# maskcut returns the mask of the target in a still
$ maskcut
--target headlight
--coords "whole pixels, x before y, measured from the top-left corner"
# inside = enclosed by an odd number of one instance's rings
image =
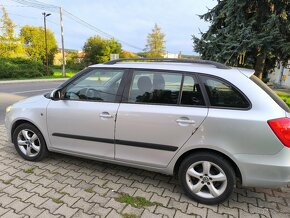
[[[12,107],[13,106],[8,106],[6,109],[6,113],[9,113],[11,111]]]

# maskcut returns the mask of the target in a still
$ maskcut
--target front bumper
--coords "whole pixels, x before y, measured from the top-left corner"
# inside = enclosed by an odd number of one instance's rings
[[[10,119],[9,113],[5,115],[5,125],[7,134],[7,138],[8,142],[12,142],[11,133],[11,127],[12,129],[11,123],[11,119],[10,121],[11,117]]]
[[[274,155],[259,155],[239,154],[234,156],[238,162],[239,167],[242,175],[242,182],[243,186],[268,187],[276,187],[283,186],[290,183],[290,148],[285,147],[278,153]]]

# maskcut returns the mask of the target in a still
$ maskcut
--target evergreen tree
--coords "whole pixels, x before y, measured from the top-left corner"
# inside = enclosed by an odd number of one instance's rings
[[[161,29],[156,23],[153,29],[152,28],[152,33],[149,33],[147,37],[147,44],[145,49],[146,53],[146,57],[151,58],[162,58],[165,53],[166,53],[165,48],[165,34],[161,32]]]
[[[15,37],[14,30],[16,26],[11,19],[10,19],[6,10],[3,6],[2,8],[2,16],[0,20],[1,25],[0,26],[0,56],[7,57],[25,56],[24,51],[22,44],[22,42],[19,37]]]
[[[285,65],[290,57],[290,4],[289,0],[261,0],[257,1],[247,0],[218,0],[218,5],[199,17],[211,23],[208,31],[202,34],[200,39],[193,35],[194,46],[194,50],[202,55],[202,58],[228,63],[229,65],[255,68],[255,74],[262,79],[262,73],[274,68],[276,61],[282,61]]]

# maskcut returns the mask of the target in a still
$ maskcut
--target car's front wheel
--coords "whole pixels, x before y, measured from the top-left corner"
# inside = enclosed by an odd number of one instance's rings
[[[184,190],[186,194],[194,200],[201,203],[206,204],[216,204],[221,203],[227,199],[232,193],[236,183],[235,173],[229,162],[221,156],[215,154],[203,152],[199,152],[189,156],[181,164],[179,170],[179,179]]]
[[[29,123],[25,123],[18,126],[13,133],[13,142],[18,153],[25,159],[31,161],[38,161],[44,158],[48,153],[48,152],[44,138],[39,130],[33,125]]]

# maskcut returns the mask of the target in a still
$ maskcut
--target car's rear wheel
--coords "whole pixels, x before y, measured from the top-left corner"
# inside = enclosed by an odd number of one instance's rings
[[[184,190],[186,194],[194,200],[201,203],[206,204],[216,204],[221,203],[229,198],[232,193],[236,183],[235,173],[229,162],[221,156],[215,154],[203,152],[199,152],[192,155],[183,160],[180,166],[179,171],[179,179]]]
[[[31,161],[37,161],[41,160],[46,156],[47,156],[48,152],[44,138],[40,131],[33,125],[28,123],[24,123],[24,124],[19,125],[15,130],[13,134],[13,142],[18,153],[25,159]]]

